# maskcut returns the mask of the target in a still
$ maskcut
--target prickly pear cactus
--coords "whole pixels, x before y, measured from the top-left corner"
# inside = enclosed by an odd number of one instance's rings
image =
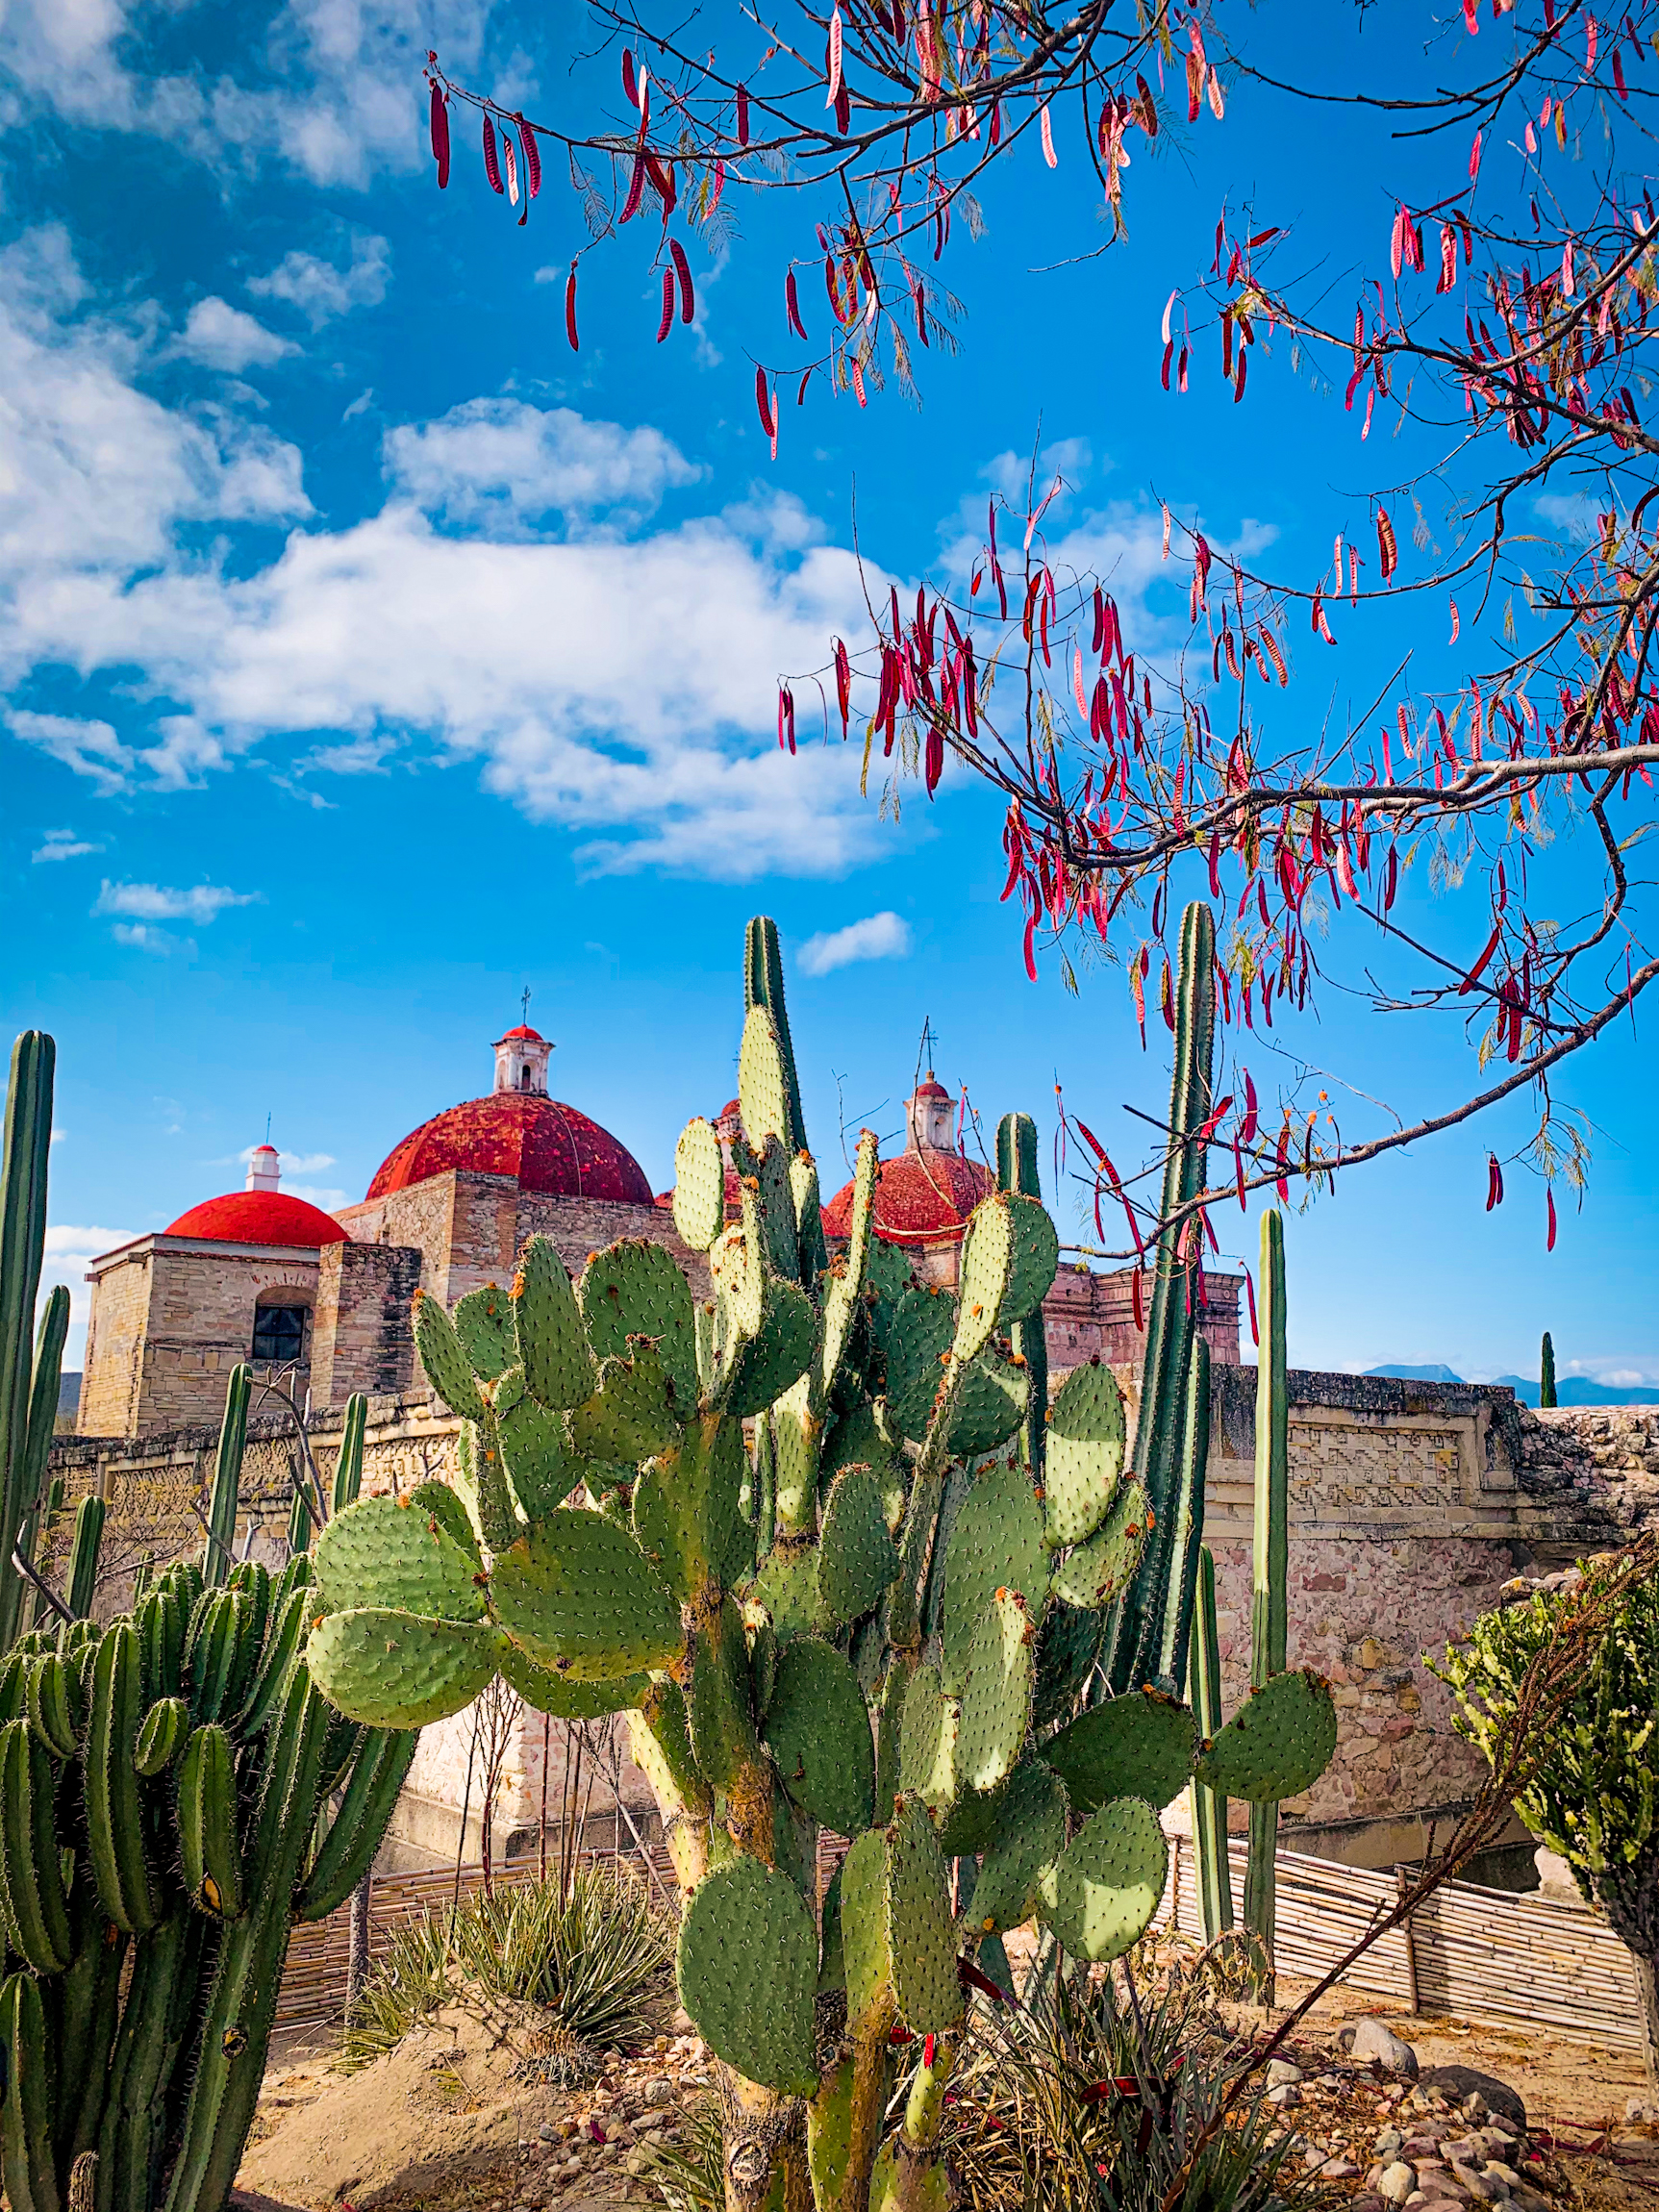
[[[664,1250],[627,1240],[592,1256],[573,1282],[550,1242],[531,1238],[504,1302],[419,1303],[415,1329],[429,1379],[465,1423],[456,1486],[350,1505],[317,1539],[311,1678],[349,1719],[408,1726],[466,1704],[498,1666],[535,1706],[559,1716],[627,1711],[637,1760],[656,1790],[686,1902],[677,1961],[680,1998],[722,2066],[727,2205],[759,2212],[779,2172],[821,2207],[943,2200],[933,2148],[979,1949],[1005,1973],[999,1934],[1036,1914],[1082,1958],[1115,1958],[1145,1931],[1165,1886],[1159,1809],[1203,1769],[1213,1788],[1267,1798],[1305,1786],[1326,1749],[1319,1684],[1299,1675],[1267,1689],[1209,1746],[1172,1692],[1185,1682],[1208,1443],[1207,1370],[1170,1239],[1154,1305],[1157,1361],[1131,1463],[1118,1380],[1096,1361],[1049,1395],[1041,1304],[1057,1269],[1058,1237],[1038,1192],[1034,1126],[1011,1115],[998,1134],[999,1181],[967,1225],[958,1292],[922,1285],[871,1232],[877,1144],[861,1136],[845,1247],[825,1250],[772,924],[757,920],[746,944],[735,1215],[716,1132],[693,1119],[676,1148],[675,1228],[708,1262],[714,1295],[700,1305]],[[1175,1111],[1180,1190],[1201,1187],[1209,1055],[1207,916],[1188,921]],[[924,2040],[924,2062],[900,2121],[891,2124],[894,2033]],[[842,1872],[821,1899],[816,1876],[820,1825],[851,1839]],[[959,1920],[949,1861],[984,1854],[978,1891]],[[1151,1667],[1108,1697],[1102,1667],[1120,1651],[1149,1653]]]

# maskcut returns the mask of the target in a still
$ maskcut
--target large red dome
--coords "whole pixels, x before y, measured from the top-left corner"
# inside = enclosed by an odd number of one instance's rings
[[[365,1194],[369,1202],[451,1169],[512,1176],[526,1190],[545,1194],[652,1205],[653,1193],[641,1168],[616,1139],[578,1110],[535,1092],[499,1091],[443,1111],[412,1132],[386,1157]]]
[[[943,1242],[959,1235],[969,1214],[995,1183],[989,1168],[955,1151],[926,1146],[909,1149],[879,1165],[873,1219],[873,1231],[889,1242],[905,1247]],[[848,1235],[853,1189],[850,1181],[822,1206],[823,1230],[834,1239]]]
[[[347,1233],[333,1218],[309,1202],[277,1190],[243,1190],[214,1197],[192,1207],[171,1224],[165,1235],[259,1244],[314,1248],[347,1241]]]

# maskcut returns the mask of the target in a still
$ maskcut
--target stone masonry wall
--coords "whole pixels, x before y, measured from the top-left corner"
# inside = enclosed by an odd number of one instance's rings
[[[1135,1323],[1134,1269],[1096,1273],[1080,1265],[1062,1267],[1043,1304],[1051,1370],[1056,1376],[1095,1355],[1115,1369],[1137,1368],[1144,1350],[1144,1334]],[[1240,1359],[1240,1299],[1243,1278],[1231,1273],[1205,1273],[1206,1307],[1201,1325],[1214,1364],[1237,1367]],[[1150,1312],[1153,1276],[1147,1269],[1142,1273],[1142,1315]]]
[[[229,1370],[250,1355],[256,1307],[263,1300],[313,1306],[318,1267],[312,1252],[231,1245],[209,1240],[148,1238],[133,1255],[95,1271],[92,1320],[84,1367],[78,1428],[86,1435],[131,1435],[168,1430],[214,1418],[221,1411]],[[302,1394],[308,1379],[302,1365],[299,1385]]]
[[[422,1254],[414,1246],[345,1242],[326,1247],[320,1254],[312,1370],[313,1399],[320,1407],[341,1406],[354,1392],[378,1395],[407,1392],[414,1378],[415,1350],[410,1318],[414,1294],[419,1283]]]

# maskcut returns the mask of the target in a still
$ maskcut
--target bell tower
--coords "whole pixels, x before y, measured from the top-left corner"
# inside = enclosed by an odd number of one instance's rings
[[[524,1095],[547,1096],[547,1067],[553,1044],[530,1026],[526,1018],[494,1043],[495,1068],[493,1090],[496,1093],[512,1092]],[[523,1010],[527,1017],[529,991],[525,990]]]

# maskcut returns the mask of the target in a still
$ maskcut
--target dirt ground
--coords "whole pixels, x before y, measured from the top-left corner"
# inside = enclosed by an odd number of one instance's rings
[[[600,2075],[567,2090],[514,2077],[537,2046],[538,2019],[528,2008],[470,2003],[441,2012],[373,2067],[349,2076],[330,2071],[331,2045],[296,2039],[275,2052],[236,2197],[245,2212],[609,2212],[658,2200],[647,2174],[653,2151],[682,2138],[686,2112],[709,2078],[708,2053],[693,2034],[662,2032],[638,2056],[605,2053]],[[1358,2171],[1336,2186],[1341,2196],[1362,2196],[1378,2128],[1406,2118],[1400,2087],[1356,2068],[1339,2050],[1340,2027],[1370,2014],[1413,2046],[1424,2077],[1445,2065],[1472,2068],[1508,2085],[1523,2099],[1531,2147],[1544,2154],[1527,2168],[1527,2180],[1568,2212],[1653,2212],[1659,2193],[1659,2126],[1625,2122],[1626,2102],[1649,2096],[1638,2054],[1567,2042],[1554,2035],[1440,2017],[1416,2019],[1385,2008],[1326,1998],[1299,2027],[1285,2054],[1304,2069],[1304,2085],[1286,2124]],[[1297,1985],[1281,1980],[1281,1999],[1295,2001]]]

